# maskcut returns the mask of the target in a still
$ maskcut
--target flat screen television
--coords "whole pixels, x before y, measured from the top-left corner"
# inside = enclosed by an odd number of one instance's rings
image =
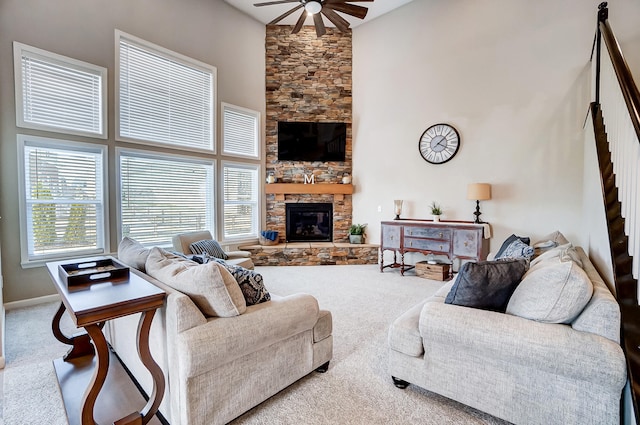
[[[278,160],[301,161],[345,161],[346,143],[346,137],[347,129],[345,123],[289,122],[278,122]]]

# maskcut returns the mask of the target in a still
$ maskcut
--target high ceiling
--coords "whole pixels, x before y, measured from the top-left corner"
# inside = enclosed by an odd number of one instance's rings
[[[267,2],[271,0],[223,0],[234,7],[251,16],[255,19],[266,24],[299,4],[297,3],[290,3],[259,7],[252,6],[256,3]],[[406,4],[414,0],[374,0],[373,2],[353,3],[369,8],[366,18],[363,20],[355,18],[343,13],[338,13],[350,23],[352,28],[376,18],[390,11]],[[296,12],[277,23],[280,25],[294,25],[301,12]],[[328,27],[335,27],[331,22],[324,18],[325,25]],[[304,25],[313,25],[313,19],[309,17]]]

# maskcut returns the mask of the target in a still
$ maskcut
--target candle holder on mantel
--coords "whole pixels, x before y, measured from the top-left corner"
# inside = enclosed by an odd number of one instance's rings
[[[396,215],[394,219],[394,220],[398,220],[400,219],[400,215],[402,212],[403,200],[394,200],[394,210]]]

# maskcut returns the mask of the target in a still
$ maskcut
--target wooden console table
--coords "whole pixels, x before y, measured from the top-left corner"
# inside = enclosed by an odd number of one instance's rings
[[[401,220],[385,221],[381,223],[380,269],[381,273],[386,268],[399,268],[402,276],[405,271],[413,269],[415,265],[405,265],[405,252],[418,252],[426,254],[446,255],[452,263],[456,260],[461,262],[485,260],[488,253],[490,232],[487,224],[476,224],[472,222],[435,222],[428,220],[399,219]],[[384,250],[392,250],[394,254],[393,263],[384,265]],[[400,253],[400,263],[397,257]]]
[[[149,348],[149,331],[156,309],[164,305],[166,292],[134,273],[125,278],[67,287],[59,275],[58,265],[71,263],[67,260],[47,263],[47,269],[62,300],[61,304],[52,321],[52,331],[58,340],[73,347],[64,357],[53,362],[55,367],[70,425],[93,425],[97,422],[121,425],[146,424],[152,421],[159,423],[158,419],[154,418],[164,394],[165,384],[163,372],[152,357]],[[141,361],[149,371],[153,379],[153,390],[142,410],[134,412],[136,404],[144,401],[140,392],[136,389],[116,357],[112,356],[102,330],[106,321],[135,313],[142,313],[137,329],[137,346]],[[60,331],[60,321],[66,309],[77,326],[87,330],[69,337]],[[75,261],[84,263],[111,257],[92,257]],[[78,392],[87,387],[83,395]],[[96,405],[98,394],[101,398]],[[114,360],[110,369],[110,359]],[[89,378],[88,370],[93,370]],[[107,388],[112,384],[115,388]]]

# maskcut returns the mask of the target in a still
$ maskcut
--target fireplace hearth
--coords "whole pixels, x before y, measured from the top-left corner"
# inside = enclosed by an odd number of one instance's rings
[[[332,242],[333,238],[333,205],[330,203],[286,203],[286,242]]]

